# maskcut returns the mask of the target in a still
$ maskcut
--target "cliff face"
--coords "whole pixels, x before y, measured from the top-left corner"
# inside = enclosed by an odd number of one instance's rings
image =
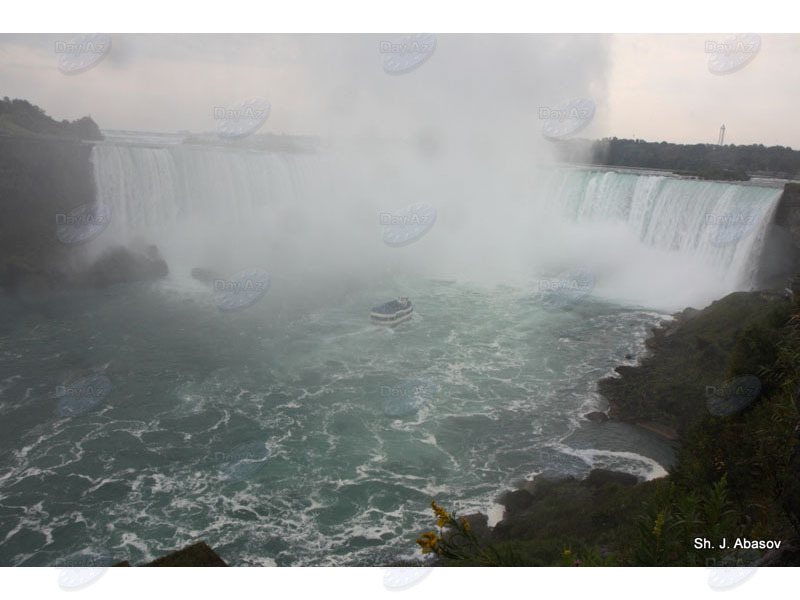
[[[46,295],[50,290],[66,287],[97,287],[124,282],[155,279],[167,275],[168,267],[155,246],[129,248],[120,246],[109,248],[97,259],[90,261],[85,246],[80,243],[62,243],[58,237],[58,219],[85,205],[94,205],[96,195],[91,160],[91,143],[67,139],[0,135],[0,200],[6,216],[0,223],[0,290],[19,294],[24,297]]]
[[[786,286],[786,281],[800,271],[800,184],[794,183],[787,183],[785,187],[768,230],[764,247],[759,262],[757,285],[760,288],[782,288]]]
[[[91,144],[77,140],[0,135],[0,200],[5,216],[0,223],[0,287],[13,288],[31,275],[42,277],[68,263],[79,249],[62,244],[57,237],[56,219],[58,214],[65,214],[85,204],[93,202],[95,197],[92,169],[90,161]]]

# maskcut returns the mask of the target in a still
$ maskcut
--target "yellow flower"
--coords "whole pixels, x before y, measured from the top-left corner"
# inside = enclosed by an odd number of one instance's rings
[[[451,523],[452,517],[444,508],[437,505],[435,499],[432,499],[430,504],[434,512],[437,517],[437,526],[442,528]]]
[[[421,534],[419,538],[417,538],[416,543],[421,546],[422,553],[425,554],[435,551],[440,554],[441,549],[437,548],[437,544],[440,539],[434,531]]]
[[[437,517],[437,526],[442,527],[446,525],[449,520],[450,516],[444,508],[436,505],[435,500],[431,500],[431,505]]]
[[[656,519],[653,530],[653,534],[656,536],[660,536],[662,531],[662,527],[664,523],[664,517],[662,513],[659,513]]]
[[[471,531],[471,527],[469,523],[466,518],[467,517],[462,517],[462,523],[464,528],[467,532]]]
[[[572,556],[571,555],[571,551],[572,550],[568,549],[564,551],[563,555],[566,557]]]

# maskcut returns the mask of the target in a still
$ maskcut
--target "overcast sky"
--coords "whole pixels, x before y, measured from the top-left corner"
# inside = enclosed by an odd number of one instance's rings
[[[261,131],[331,135],[339,134],[401,136],[433,128],[447,135],[468,132],[471,137],[521,142],[541,136],[540,107],[554,107],[575,97],[591,98],[597,106],[594,120],[578,135],[585,137],[615,136],[689,143],[716,142],[720,124],[726,123],[726,143],[800,146],[800,128],[796,124],[796,103],[800,95],[800,35],[763,34],[755,57],[738,70],[716,75],[709,68],[708,42],[724,42],[734,34],[654,34],[436,35],[436,47],[429,59],[411,72],[395,76],[384,71],[380,42],[401,40],[402,34],[257,35],[133,34],[113,35],[110,53],[94,69],[66,76],[58,69],[57,41],[69,41],[78,34],[0,35],[0,95],[30,100],[58,120],[91,115],[102,128],[153,131],[214,131],[214,107],[229,107],[252,98],[266,98],[272,111]]]

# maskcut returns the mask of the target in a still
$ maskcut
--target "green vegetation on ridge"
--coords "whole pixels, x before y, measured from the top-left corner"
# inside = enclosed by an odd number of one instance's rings
[[[4,98],[0,102],[0,134],[6,134],[22,136],[51,136],[87,140],[101,140],[103,137],[97,124],[88,116],[72,121],[63,120],[59,122],[51,118],[39,107],[25,100]]]
[[[761,144],[744,145],[686,144],[612,138],[599,140],[573,139],[555,142],[557,155],[562,161],[625,167],[664,169],[708,179],[736,180],[748,178],[747,174],[760,174],[789,179],[800,179],[800,151],[781,146],[766,147]]]

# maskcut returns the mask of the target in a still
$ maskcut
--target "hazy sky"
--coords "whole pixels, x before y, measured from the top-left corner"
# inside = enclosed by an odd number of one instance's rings
[[[403,75],[386,74],[379,42],[401,40],[398,34],[232,35],[113,34],[111,52],[96,67],[71,76],[59,72],[56,43],[78,37],[74,34],[7,34],[0,36],[0,95],[28,99],[59,120],[91,115],[102,128],[156,131],[214,131],[214,109],[261,96],[271,102],[271,113],[261,132],[402,136],[433,129],[454,136],[466,132],[476,140],[491,139],[523,144],[526,139],[541,141],[540,106],[554,107],[575,97],[590,97],[598,107],[592,123],[578,135],[589,137],[617,136],[691,143],[716,141],[720,124],[727,124],[726,143],[800,146],[800,130],[795,123],[796,100],[800,97],[800,35],[763,34],[756,56],[742,68],[722,75],[710,72],[706,42],[723,42],[734,34],[570,35],[566,34],[508,35],[439,34],[432,57],[416,69]]]

